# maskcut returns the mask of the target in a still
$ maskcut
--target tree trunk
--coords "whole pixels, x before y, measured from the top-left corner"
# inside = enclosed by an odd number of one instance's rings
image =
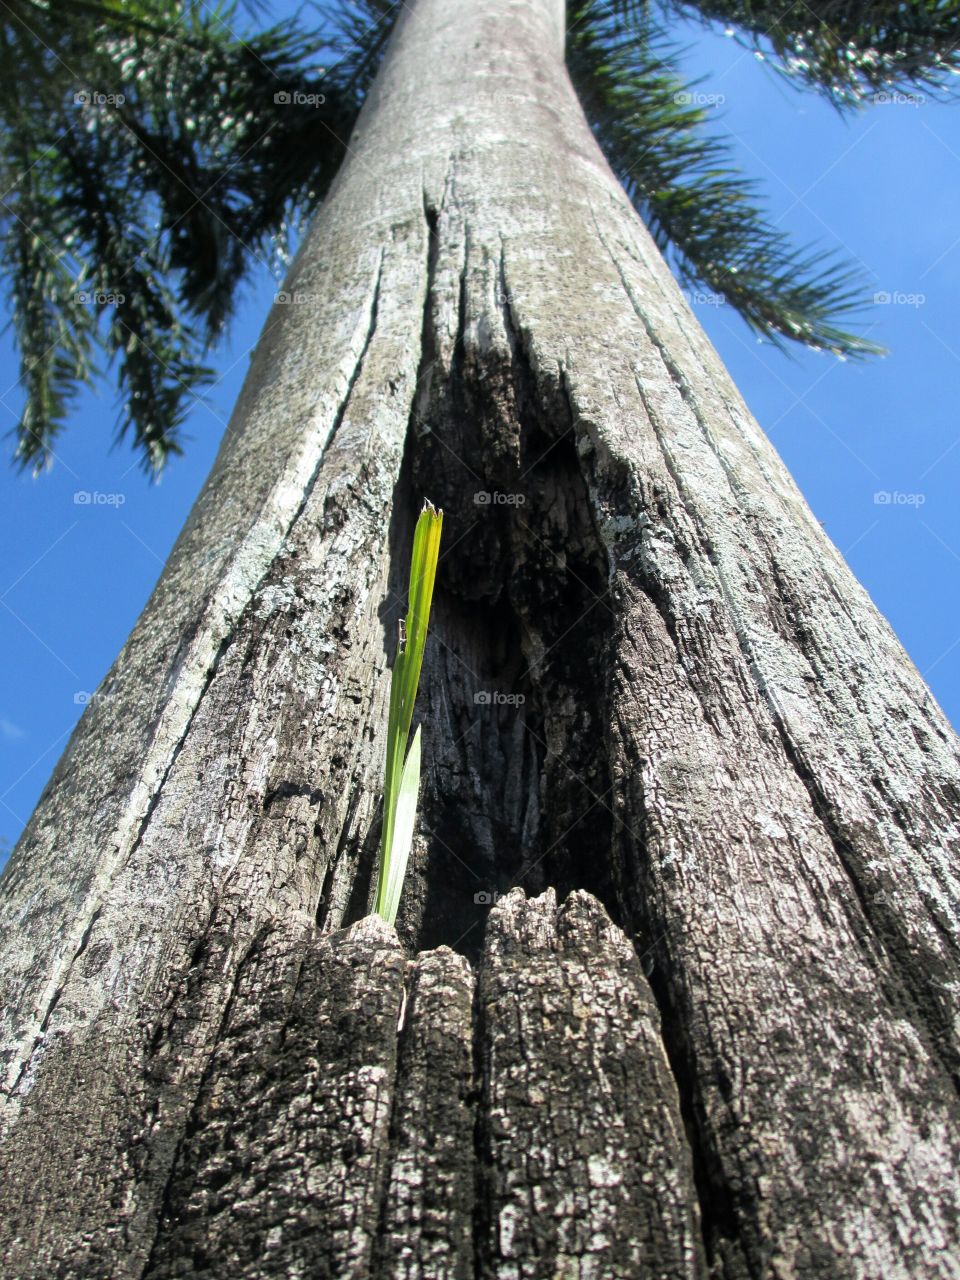
[[[217,462],[144,614],[69,744],[5,873],[2,899],[3,1275],[84,1280],[176,1277],[752,1277],[958,1277],[958,741],[909,660],[820,528],[746,408],[597,149],[562,67],[562,0],[418,0],[406,7],[338,178],[269,321]],[[397,931],[371,918],[388,684],[414,517],[424,494],[445,509],[444,544],[418,715],[425,727],[422,808]]]

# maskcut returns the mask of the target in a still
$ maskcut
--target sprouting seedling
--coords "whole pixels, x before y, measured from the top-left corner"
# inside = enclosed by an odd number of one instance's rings
[[[397,654],[392,673],[388,723],[381,850],[375,912],[390,924],[395,923],[401,891],[413,837],[420,778],[420,725],[407,752],[407,747],[428,628],[442,526],[442,511],[437,511],[428,500],[418,519],[414,534],[407,616],[399,625]]]

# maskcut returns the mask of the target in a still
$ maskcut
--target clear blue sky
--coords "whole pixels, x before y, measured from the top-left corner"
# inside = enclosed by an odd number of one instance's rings
[[[866,317],[870,335],[892,351],[886,359],[858,365],[800,351],[790,358],[755,340],[736,316],[717,306],[697,304],[695,309],[758,419],[784,457],[819,519],[889,620],[955,725],[960,723],[960,525],[960,329],[957,322],[960,279],[960,115],[950,105],[892,102],[844,119],[813,95],[793,92],[733,40],[690,27],[687,69],[706,78],[697,91],[719,97],[717,126],[731,132],[742,169],[762,182],[773,218],[803,241],[841,249],[862,269],[869,292],[891,296]],[[0,861],[19,834],[82,709],[84,695],[97,688],[144,604],[208,470],[276,285],[264,268],[250,291],[227,344],[213,356],[222,380],[188,422],[189,449],[157,486],[146,481],[126,446],[113,447],[114,399],[111,388],[83,398],[59,444],[54,469],[36,481],[0,463]],[[20,416],[16,361],[8,333],[0,341],[0,414],[9,432]],[[123,504],[75,503],[77,492],[121,495]],[[913,501],[876,503],[877,492],[915,496]],[[269,11],[278,15],[294,6],[276,4]]]

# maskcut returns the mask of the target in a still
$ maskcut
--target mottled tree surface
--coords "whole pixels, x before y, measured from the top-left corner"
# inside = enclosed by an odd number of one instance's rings
[[[3,1276],[92,1280],[182,1276],[675,1277],[895,1280],[960,1276],[958,941],[959,743],[893,635],[830,544],[747,410],[597,150],[563,71],[561,0],[418,0],[406,9],[339,176],[285,287],[299,299],[271,315],[217,463],[142,618],[74,735],[4,876],[0,908]],[[414,517],[424,494],[445,509],[444,544],[418,715],[426,724],[421,816],[396,936],[366,916],[374,874],[388,678]]]
[[[334,935],[279,929],[266,938],[245,967],[174,1164],[147,1274],[153,1280],[185,1275],[453,1277],[498,1276],[702,1275],[696,1199],[676,1091],[659,1036],[658,1013],[631,945],[589,894],[575,893],[558,911],[552,891],[530,902],[516,889],[493,914],[477,990],[470,964],[445,946],[406,962],[393,930],[373,916]]]

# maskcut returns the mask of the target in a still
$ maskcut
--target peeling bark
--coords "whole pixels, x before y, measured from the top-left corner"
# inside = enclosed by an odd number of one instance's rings
[[[19,1277],[316,1276],[846,1278],[958,1277],[958,742],[917,673],[822,531],[746,408],[599,153],[562,69],[563,7],[559,0],[417,0],[404,13],[339,177],[294,266],[286,292],[306,298],[271,315],[217,462],[146,610],[59,764],[1,882],[3,1273]],[[374,880],[388,678],[414,515],[424,494],[445,509],[445,538],[418,716],[425,725],[421,813],[396,935],[365,917]]]

